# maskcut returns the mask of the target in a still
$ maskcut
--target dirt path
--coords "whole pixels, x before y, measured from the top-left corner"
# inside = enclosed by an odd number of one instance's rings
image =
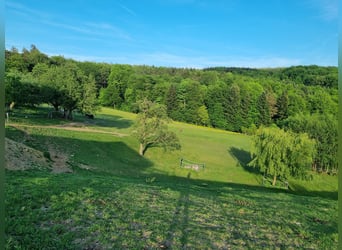
[[[60,129],[72,131],[87,132],[99,133],[103,134],[107,134],[119,137],[123,137],[128,135],[127,134],[115,132],[104,131],[95,129],[91,129],[87,127],[82,127],[83,126],[85,125],[81,124],[81,126],[77,123],[73,123],[61,125],[49,125],[45,126],[39,125],[29,125],[17,124],[7,123],[8,126],[17,127],[37,128],[47,128]]]

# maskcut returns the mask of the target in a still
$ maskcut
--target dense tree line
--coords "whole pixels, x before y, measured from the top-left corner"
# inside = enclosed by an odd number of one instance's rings
[[[72,114],[75,109],[85,114],[92,114],[97,110],[98,106],[97,95],[99,86],[105,84],[103,79],[109,76],[103,77],[106,66],[105,63],[99,67],[97,74],[90,70],[85,70],[82,63],[67,59],[61,56],[57,56],[49,57],[38,50],[34,45],[29,51],[25,49],[20,53],[14,47],[11,51],[6,51],[6,60],[5,65],[6,69],[5,80],[6,107],[26,105],[32,106],[47,103],[54,107],[55,112],[63,110],[63,116],[68,119],[72,119]],[[96,83],[95,74],[98,78]]]
[[[98,63],[92,62],[79,62],[59,56],[46,56],[33,45],[30,50],[24,49],[20,52],[15,48],[6,51],[6,104],[14,103],[18,105],[36,105],[42,103],[48,103],[57,110],[63,109],[66,117],[71,118],[72,111],[76,109],[86,113],[95,113],[98,104],[132,112],[139,112],[139,101],[147,99],[155,103],[165,105],[167,114],[173,120],[224,129],[237,132],[251,133],[261,126],[275,126],[300,133],[306,132],[310,138],[316,140],[318,154],[314,161],[313,168],[328,172],[337,169],[336,159],[336,142],[333,138],[337,133],[337,111],[338,107],[337,80],[337,67],[297,66],[283,68],[261,69],[215,67],[201,70],[197,69]]]
[[[333,87],[337,88],[338,78],[338,71],[337,67],[320,67],[316,65],[304,66],[300,65],[286,68],[259,69],[248,68],[226,67],[216,67],[204,69],[206,71],[229,72],[236,74],[260,78],[261,77],[271,77],[275,79],[284,80],[288,80],[294,83],[307,85],[308,86],[316,86]]]

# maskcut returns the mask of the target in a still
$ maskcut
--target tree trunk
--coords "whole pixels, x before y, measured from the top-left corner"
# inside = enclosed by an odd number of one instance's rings
[[[57,104],[53,104],[53,106],[56,112],[60,111],[59,110],[59,105]]]
[[[273,178],[272,186],[275,186],[277,178],[276,173]]]
[[[146,147],[144,144],[140,143],[139,153],[142,157],[144,155]]]
[[[329,174],[329,166],[327,166],[325,172],[325,173]]]
[[[69,110],[68,117],[69,120],[73,120],[73,115],[72,110]]]
[[[72,110],[66,109],[64,109],[64,118],[68,120],[73,120]]]
[[[15,102],[11,102],[11,104],[9,106],[10,110],[12,110],[14,108]]]

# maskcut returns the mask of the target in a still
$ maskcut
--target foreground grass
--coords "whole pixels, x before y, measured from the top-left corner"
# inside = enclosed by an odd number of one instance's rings
[[[122,134],[126,136],[118,136],[89,131],[71,131],[43,126],[62,125],[69,123],[62,119],[46,119],[44,109],[11,118],[11,124],[6,126],[6,136],[44,152],[49,144],[69,156],[68,162],[74,169],[74,173],[56,175],[42,171],[6,172],[6,236],[8,249],[156,249],[162,248],[190,249],[337,249],[337,177],[315,174],[313,182],[290,180],[290,190],[261,187],[261,175],[245,165],[250,159],[249,153],[250,137],[243,135],[174,122],[169,126],[181,138],[182,150],[169,153],[157,148],[149,148],[145,157],[138,156],[138,142],[129,135],[135,115],[104,108],[93,121],[76,114],[75,121],[91,129]],[[180,168],[179,161],[181,157],[206,163],[206,167],[198,172]],[[89,171],[78,169],[80,163],[92,167]],[[39,125],[39,127],[26,127],[21,125]]]
[[[190,179],[169,178],[169,182],[150,182],[140,178],[126,178],[97,174],[75,169],[75,173],[54,175],[43,171],[6,172],[6,223],[7,249],[161,249],[165,248],[182,249],[329,249],[337,249],[337,201],[329,199],[294,195],[283,192],[234,184],[221,184],[207,181],[207,186],[198,181]]]

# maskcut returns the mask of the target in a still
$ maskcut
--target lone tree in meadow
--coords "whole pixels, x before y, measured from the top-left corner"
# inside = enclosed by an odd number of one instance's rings
[[[291,176],[299,178],[304,178],[307,174],[308,170],[310,170],[315,152],[315,141],[309,138],[307,134],[302,133],[300,134],[296,134],[292,132],[285,132],[284,130],[277,128],[267,128],[261,127],[254,137],[252,150],[253,160],[248,165],[259,168],[260,172],[265,173],[263,174],[273,176],[273,180],[272,185],[275,185],[278,177],[287,178]]]
[[[150,101],[145,98],[139,105],[139,113],[136,120],[135,127],[133,134],[138,140],[140,144],[139,154],[143,156],[148,147],[155,146],[163,147],[166,151],[166,149],[172,150],[181,148],[181,146],[178,138],[174,132],[168,130],[167,124],[169,120],[167,116],[166,109],[164,105],[157,104]]]

